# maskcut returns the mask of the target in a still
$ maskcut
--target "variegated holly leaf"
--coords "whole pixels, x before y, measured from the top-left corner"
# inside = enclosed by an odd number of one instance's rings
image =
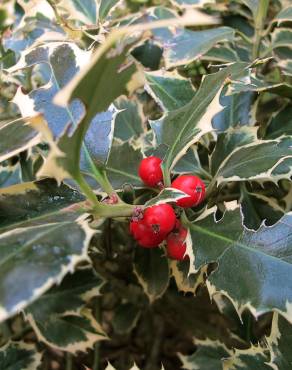
[[[209,4],[215,2],[212,0],[171,0],[172,3],[177,6],[181,8],[194,7],[202,6],[206,3],[208,3]]]
[[[14,370],[33,370],[38,368],[41,364],[41,353],[37,352],[34,344],[30,344],[22,342],[8,342],[6,345],[0,348],[0,369],[3,370],[13,369]]]
[[[190,257],[190,271],[194,272],[203,266],[213,262],[217,263],[218,267],[207,280],[207,285],[211,295],[220,292],[229,297],[240,314],[247,306],[256,317],[275,308],[291,321],[292,286],[289,278],[292,268],[290,255],[292,215],[288,214],[272,227],[261,226],[257,232],[249,231],[242,226],[242,218],[239,208],[226,211],[223,218],[219,221],[215,221],[214,216],[210,210],[205,213],[205,217],[195,222],[190,225],[190,234],[187,238],[187,253]]]
[[[130,93],[136,88],[137,78],[137,70],[135,65],[132,61],[128,59],[128,51],[132,44],[133,40],[126,42],[118,41],[119,37],[115,34],[109,36],[106,42],[99,47],[91,62],[76,75],[65,88],[60,91],[56,97],[57,102],[65,107],[72,101],[77,99],[87,108],[82,119],[71,135],[67,132],[63,133],[59,139],[57,144],[59,149],[65,156],[54,150],[51,151],[47,160],[39,172],[39,176],[45,176],[54,177],[60,181],[65,178],[79,176],[79,167],[80,153],[82,146],[83,140],[92,121],[98,114],[106,111],[114,100],[121,95]],[[104,164],[104,158],[89,158],[86,154],[90,167],[94,174],[97,170],[97,168]],[[113,126],[106,125],[106,130],[110,143],[113,133]],[[95,142],[93,145],[99,150],[99,144]],[[107,157],[109,147],[106,146],[107,151],[106,156]],[[111,89],[107,88],[111,83]],[[100,142],[101,149],[103,147]]]
[[[285,108],[275,114],[271,119],[267,128],[265,136],[268,139],[274,139],[283,135],[292,135],[292,106],[286,106]]]
[[[103,283],[102,279],[93,273],[91,268],[79,269],[73,274],[67,275],[59,286],[53,287],[25,310],[25,316],[33,328],[39,340],[49,345],[58,349],[74,353],[77,351],[86,351],[87,348],[92,348],[95,341],[99,340],[106,339],[104,332],[88,310],[84,311],[84,307],[90,299],[99,295],[99,291]]]
[[[181,108],[168,113],[160,120],[156,122],[152,122],[152,127],[155,132],[158,144],[163,144],[167,146],[167,149],[164,161],[164,168],[168,169],[173,167],[176,163],[193,143],[199,140],[204,134],[213,130],[211,120],[222,108],[219,102],[219,96],[227,76],[235,76],[248,68],[248,64],[244,63],[236,63],[215,73],[206,76],[195,96],[188,104]]]
[[[200,177],[209,179],[210,175],[204,170],[200,162],[200,159],[197,152],[196,148],[191,147],[183,157],[179,160],[171,172],[179,174],[188,173],[192,173],[200,176]]]
[[[0,126],[0,162],[2,162],[9,158],[13,157],[21,152],[31,148],[36,145],[40,143],[43,139],[41,132],[42,128],[46,129],[46,123],[40,115],[36,116],[22,119],[22,118],[12,121]],[[38,126],[40,131],[36,130]]]
[[[136,326],[137,322],[138,321],[141,314],[141,311],[139,307],[132,303],[128,302],[126,303],[122,303],[116,308],[112,322],[113,327],[115,332],[121,334],[129,333]]]
[[[291,352],[289,349],[291,348],[292,326],[286,319],[276,312],[275,312],[273,316],[272,327],[271,331],[270,336],[266,338],[269,347],[271,352],[271,360],[270,364],[272,368],[283,369],[287,369],[291,366],[292,360]]]
[[[192,355],[188,356],[182,355],[180,353],[179,357],[183,364],[181,368],[188,370],[193,370],[197,369],[204,370],[216,370],[223,369],[223,360],[230,356],[233,353],[224,344],[218,341],[214,341],[208,339],[204,340],[194,340],[198,348]]]
[[[168,261],[164,254],[163,250],[159,248],[152,248],[148,249],[137,247],[135,252],[134,265],[134,271],[136,275],[139,282],[143,288],[145,293],[148,297],[151,303],[156,299],[162,296],[166,290],[168,286],[169,282],[169,270]]]
[[[276,16],[273,20],[279,24],[283,22],[292,21],[292,6],[290,6],[283,8]]]
[[[147,82],[145,86],[146,90],[161,107],[163,109],[166,111],[171,111],[179,108],[187,104],[194,97],[195,91],[192,85],[190,80],[184,78],[175,72],[163,72],[160,71],[156,72],[149,72],[145,73],[145,75]]]
[[[234,81],[229,85],[228,94],[236,94],[246,92],[256,92],[258,93],[263,92],[267,92],[279,95],[284,97],[291,98],[292,96],[292,85],[287,82],[281,82],[277,83],[269,82],[262,80],[252,75],[247,76],[249,77],[245,76],[244,78]]]
[[[121,0],[99,0],[98,3],[98,17],[100,22],[104,22],[109,15],[110,17],[111,12],[113,12],[117,7],[123,3],[123,1]]]
[[[282,178],[290,178],[291,174],[291,168],[288,164],[285,173],[276,173],[272,171],[284,160],[292,157],[292,139],[288,136],[284,136],[276,140],[258,140],[249,144],[236,148],[222,161],[213,178],[213,182],[217,181],[218,184],[230,181],[259,180],[269,180],[276,181]]]
[[[88,61],[90,54],[78,48],[76,44],[67,42],[53,42],[42,46],[34,47],[23,52],[20,59],[17,64],[8,70],[11,74],[21,70],[36,65],[40,65],[44,63],[49,66],[51,74],[49,82],[40,88],[33,90],[28,94],[24,94],[22,90],[18,89],[17,93],[13,100],[20,110],[23,117],[30,116],[37,113],[42,113],[47,121],[54,136],[58,137],[69,123],[75,125],[78,123],[84,112],[81,103],[75,102],[65,108],[56,105],[53,101],[54,96],[68,83],[84,64]]]
[[[35,9],[26,10],[25,14],[20,23],[11,34],[6,35],[3,40],[4,49],[11,50],[19,55],[34,44],[46,41],[65,40],[65,33],[61,27],[55,23],[53,19],[54,15],[53,10],[46,1],[42,0],[38,5],[34,1]]]
[[[271,47],[274,49],[280,48],[284,48],[286,47],[291,48],[292,44],[291,38],[292,34],[292,33],[291,29],[285,28],[275,28],[271,35]]]
[[[234,354],[230,357],[228,359],[224,359],[223,364],[224,368],[232,370],[242,370],[249,369],[266,370],[270,370],[274,368],[269,365],[270,357],[270,353],[268,348],[263,347],[259,346],[261,345],[255,346],[254,345],[248,349],[244,350],[238,350],[236,349]]]
[[[209,29],[202,31],[193,31],[185,29],[180,29],[170,38],[163,40],[163,45],[165,48],[164,54],[166,67],[167,69],[182,65],[187,64],[199,58],[214,46],[220,42],[233,41],[235,32],[231,27],[218,27],[213,29]]]
[[[145,203],[145,207],[149,207],[155,205],[166,203],[170,203],[182,198],[189,197],[187,194],[179,190],[171,188],[165,188],[155,197],[154,197],[147,202]]]
[[[138,168],[140,163],[143,158],[142,154],[140,149],[135,149],[127,142],[121,145],[112,145],[110,153],[109,158],[106,165],[107,174],[112,186],[116,189],[120,189],[125,184],[130,184],[133,186],[142,186],[142,182],[138,175]]]
[[[279,205],[275,199],[269,198],[260,194],[248,192],[244,185],[241,189],[241,199],[240,204],[243,217],[243,223],[245,227],[251,230],[258,230],[261,225],[269,226],[273,225],[281,219],[284,215],[285,210]]]
[[[0,188],[2,188],[17,184],[21,182],[21,174],[19,164],[17,163],[16,165],[12,166],[9,165],[5,166],[1,166],[0,164]]]
[[[49,289],[54,283],[60,283],[67,273],[74,271],[76,265],[81,262],[88,261],[87,251],[89,243],[95,231],[89,228],[88,223],[84,218],[75,213],[67,211],[68,212],[60,212],[56,215],[50,213],[45,217],[30,220],[10,230],[0,234],[0,263],[1,267],[0,300],[0,320],[2,321],[13,315],[26,307]]]
[[[0,189],[0,230],[3,228],[11,228],[15,225],[19,225],[23,224],[22,226],[41,223],[42,217],[45,217],[49,215],[57,215],[60,210],[73,204],[83,201],[84,197],[77,191],[64,184],[57,186],[57,183],[53,180],[48,179],[39,181],[23,183]]]
[[[130,100],[123,96],[115,101],[114,105],[118,110],[115,120],[114,134],[114,138],[120,139],[122,141],[127,141],[134,137],[134,138],[138,137],[143,134],[145,130],[143,126],[145,119],[143,112],[142,106],[138,100]]]
[[[202,268],[196,273],[189,273],[190,269],[189,263],[190,265],[189,258],[181,261],[176,261],[174,260],[170,262],[171,275],[174,279],[176,283],[178,290],[187,293],[191,293],[195,294],[198,287],[205,282],[205,278],[207,273],[207,266]]]
[[[79,21],[87,25],[92,23],[94,26],[97,22],[97,2],[94,0],[63,0],[56,4],[58,10],[60,10],[61,14],[65,13],[66,18]]]
[[[221,165],[224,161],[232,152],[238,148],[251,143],[257,141],[257,128],[253,127],[243,127],[239,128],[229,128],[226,132],[218,134],[216,145],[214,150],[210,158],[210,170],[212,175],[215,175]]]
[[[236,127],[245,125],[250,126],[251,124],[251,110],[254,98],[254,93],[250,92],[246,92],[233,95],[224,95],[220,97],[220,102],[224,108],[222,111],[215,115],[212,122],[214,128],[218,130],[219,132],[227,130],[230,127]]]
[[[215,62],[230,63],[232,63],[240,61],[240,58],[238,54],[234,49],[227,45],[221,45],[223,44],[219,45],[216,45],[213,47],[200,58],[203,60],[207,60]]]

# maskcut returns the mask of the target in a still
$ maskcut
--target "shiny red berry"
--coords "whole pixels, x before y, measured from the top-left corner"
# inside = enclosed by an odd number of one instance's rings
[[[159,205],[155,205],[146,209],[144,213],[143,218],[139,220],[135,219],[130,222],[130,231],[133,236],[141,246],[150,248],[157,246],[165,239],[167,235],[175,226],[176,218],[173,208],[167,204],[161,204]]]
[[[151,229],[147,224],[146,226],[143,220],[139,220],[137,221],[131,221],[130,224],[130,231],[133,236],[140,246],[147,248],[151,248],[156,247],[163,241],[165,236],[160,234],[158,235],[153,233]]]
[[[167,247],[167,254],[169,258],[176,260],[184,260],[188,258],[189,258],[186,254],[185,256],[186,249],[186,245],[185,241],[187,234],[187,229],[186,229],[181,225],[179,221],[177,221],[176,225],[175,230],[168,235],[166,239]]]
[[[145,158],[141,161],[138,172],[140,177],[145,184],[152,187],[156,186],[160,183],[162,182],[163,178],[162,170],[160,165],[161,165],[162,160],[159,158],[154,156],[150,156],[150,157]]]
[[[150,226],[155,234],[162,234],[165,236],[174,228],[176,221],[176,216],[174,211],[172,207],[168,204],[159,204],[148,208],[145,210],[143,219],[146,225]]]
[[[198,205],[204,200],[205,196],[205,185],[199,177],[191,175],[181,175],[175,179],[172,183],[172,187],[182,191],[190,196],[188,197],[182,198],[176,201],[177,205],[184,208],[193,207]]]

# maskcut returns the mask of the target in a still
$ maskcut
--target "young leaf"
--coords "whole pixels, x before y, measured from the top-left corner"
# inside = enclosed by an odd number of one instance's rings
[[[149,299],[151,303],[158,298],[161,297],[167,288],[169,283],[169,268],[167,259],[164,255],[163,249],[157,248],[152,248],[148,249],[137,247],[135,254],[134,267],[134,271],[137,277],[139,282],[143,288]]]
[[[84,306],[91,298],[100,295],[99,291],[103,283],[101,279],[93,273],[92,268],[78,270],[72,275],[67,275],[59,286],[53,287],[25,310],[25,316],[32,326],[39,340],[55,348],[73,353],[77,351],[85,351],[93,346],[94,342],[98,340],[106,339],[102,329],[91,315],[89,311],[84,311]]]
[[[34,344],[30,344],[22,342],[8,342],[6,345],[0,348],[0,369],[7,370],[5,369],[21,370],[25,370],[36,369],[40,366],[41,362],[41,353],[37,352]]]

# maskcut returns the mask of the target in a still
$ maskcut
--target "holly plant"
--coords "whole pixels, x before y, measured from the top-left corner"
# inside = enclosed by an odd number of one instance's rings
[[[291,179],[292,157],[292,4],[286,0],[83,0],[2,0],[0,6],[0,337],[0,370],[75,370],[84,369],[149,370],[292,369],[292,320],[292,186]]]

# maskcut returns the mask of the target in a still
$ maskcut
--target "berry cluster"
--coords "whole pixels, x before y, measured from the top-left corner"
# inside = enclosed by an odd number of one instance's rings
[[[176,217],[174,210],[169,204],[159,204],[146,209],[144,213],[133,217],[130,223],[130,232],[137,241],[140,246],[147,248],[157,247],[163,240],[166,240],[168,258],[179,260],[185,259],[186,245],[185,240],[187,235],[187,231]],[[204,200],[205,194],[205,185],[201,179],[192,175],[180,175],[172,182],[171,187],[180,190],[189,195],[176,201],[176,204],[180,207],[185,208],[197,206]],[[146,185],[151,186],[163,186],[163,175],[161,167],[162,159],[152,156],[142,160],[139,167],[139,176]]]

